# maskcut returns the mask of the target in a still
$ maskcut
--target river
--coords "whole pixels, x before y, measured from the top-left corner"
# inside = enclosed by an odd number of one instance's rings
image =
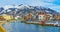
[[[44,26],[32,24],[27,24],[19,22],[18,22],[14,21],[16,22],[12,22],[5,24],[1,25],[6,29],[7,32],[60,32],[60,27],[47,26]]]

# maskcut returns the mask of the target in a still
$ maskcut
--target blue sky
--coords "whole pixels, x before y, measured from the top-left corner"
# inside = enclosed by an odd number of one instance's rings
[[[57,11],[60,12],[60,0],[0,0],[0,8],[1,6],[10,5],[17,5],[22,4],[26,5],[39,6],[47,7]]]

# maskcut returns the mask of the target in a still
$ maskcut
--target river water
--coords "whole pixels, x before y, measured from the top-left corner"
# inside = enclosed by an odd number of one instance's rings
[[[32,24],[27,24],[19,22],[12,22],[14,23],[11,22],[9,23],[1,25],[6,29],[7,32],[60,32],[60,27],[47,26],[44,26]]]

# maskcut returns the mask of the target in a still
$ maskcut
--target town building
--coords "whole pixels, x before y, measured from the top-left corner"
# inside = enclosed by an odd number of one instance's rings
[[[45,24],[46,18],[46,13],[41,11],[41,12],[38,13],[38,17],[40,24]]]
[[[13,19],[13,16],[8,15],[6,14],[2,14],[2,15],[5,20],[9,20]]]
[[[24,18],[24,20],[28,21],[29,20],[31,19],[32,15],[32,13],[27,14]]]
[[[6,19],[4,17],[0,15],[0,21],[2,21]]]
[[[52,14],[46,14],[49,15],[49,20],[48,21],[55,19],[54,18]]]

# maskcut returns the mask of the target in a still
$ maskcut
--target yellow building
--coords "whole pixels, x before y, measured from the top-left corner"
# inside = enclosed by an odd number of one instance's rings
[[[9,15],[3,14],[2,17],[3,15],[4,19],[9,20],[13,19],[13,17]]]

